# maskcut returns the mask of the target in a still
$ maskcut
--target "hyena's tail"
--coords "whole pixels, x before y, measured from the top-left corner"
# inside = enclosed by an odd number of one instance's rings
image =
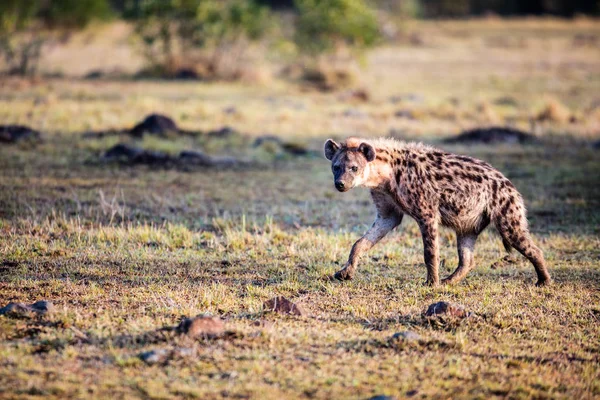
[[[510,255],[512,252],[513,247],[510,244],[506,239],[502,238],[502,243],[506,252]]]
[[[518,194],[510,196],[503,202],[502,209],[492,215],[492,219],[503,240],[504,247],[509,253],[511,248],[514,248],[531,262],[535,268],[538,279],[538,285],[545,285],[551,282],[550,276],[547,271],[542,251],[534,244],[529,232],[524,205],[520,197]]]

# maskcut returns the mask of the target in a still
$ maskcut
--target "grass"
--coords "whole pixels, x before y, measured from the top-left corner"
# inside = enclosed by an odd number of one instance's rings
[[[347,103],[339,94],[307,92],[279,81],[272,87],[164,82],[97,82],[53,80],[30,83],[4,80],[0,89],[0,123],[23,123],[45,131],[46,142],[34,148],[0,146],[0,302],[51,300],[59,310],[43,318],[17,319],[0,317],[0,397],[11,398],[366,398],[378,394],[418,398],[592,398],[600,396],[600,227],[600,160],[587,141],[597,138],[598,114],[589,110],[598,90],[597,55],[587,49],[568,49],[569,40],[584,24],[541,20],[504,23],[527,41],[529,50],[518,47],[501,48],[507,63],[497,63],[497,47],[477,47],[482,63],[473,67],[470,46],[502,27],[469,22],[419,26],[433,40],[451,40],[452,48],[387,48],[375,50],[364,79],[373,99],[362,105]],[[335,192],[327,162],[319,158],[286,158],[243,169],[186,171],[98,164],[98,154],[117,140],[84,140],[79,132],[131,126],[149,112],[161,111],[174,117],[184,128],[210,130],[229,124],[251,138],[228,141],[145,139],[139,145],[172,153],[188,148],[258,157],[253,149],[243,150],[253,137],[271,132],[318,150],[326,137],[356,133],[373,136],[390,133],[439,144],[439,139],[466,127],[483,124],[481,113],[527,128],[545,105],[559,104],[580,117],[572,123],[556,118],[534,123],[542,144],[522,146],[442,146],[449,150],[482,158],[506,173],[526,199],[532,231],[547,260],[556,283],[550,288],[535,289],[533,267],[524,261],[496,270],[488,267],[503,255],[500,239],[492,229],[481,235],[475,252],[477,267],[460,285],[433,289],[421,285],[425,278],[420,233],[410,218],[364,258],[354,282],[338,283],[328,279],[344,263],[352,244],[372,222],[374,211],[366,191]],[[219,315],[236,335],[218,341],[161,335],[157,330],[199,313]],[[431,323],[420,314],[435,301],[455,301],[476,315],[459,323]],[[304,306],[309,316],[299,318],[263,314],[262,302],[281,294]],[[137,355],[146,350],[175,347],[192,348],[192,356],[174,358],[165,365],[146,365]],[[443,276],[457,264],[454,232],[441,231]],[[417,331],[423,342],[400,347],[388,340],[396,331]],[[562,64],[569,74],[526,67],[536,61]],[[392,103],[387,97],[400,93],[420,94],[424,101]],[[394,111],[406,107],[414,110],[415,120],[396,119]],[[365,117],[343,116],[349,107],[362,110]],[[554,52],[540,52],[536,41],[547,42]],[[437,60],[454,60],[456,68],[442,68]],[[414,50],[414,60],[401,61]],[[222,112],[233,105],[237,112]]]

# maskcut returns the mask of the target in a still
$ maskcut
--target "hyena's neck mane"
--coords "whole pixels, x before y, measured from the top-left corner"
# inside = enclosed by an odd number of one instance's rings
[[[401,173],[401,171],[409,162],[408,157],[413,153],[420,153],[429,149],[429,147],[420,143],[414,143],[404,142],[393,139],[382,138],[373,140],[363,140],[375,148],[376,158],[370,164],[370,176],[365,186],[375,189],[385,191],[390,191],[397,183],[398,179],[397,175]]]

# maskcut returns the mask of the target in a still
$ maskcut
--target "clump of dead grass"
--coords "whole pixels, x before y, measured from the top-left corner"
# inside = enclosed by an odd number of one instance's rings
[[[550,99],[545,105],[543,109],[537,114],[536,119],[541,122],[550,122],[563,124],[569,122],[572,115],[570,110],[557,99]]]

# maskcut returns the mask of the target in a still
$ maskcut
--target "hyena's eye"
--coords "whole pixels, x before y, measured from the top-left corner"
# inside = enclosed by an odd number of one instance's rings
[[[353,172],[357,172],[358,171],[358,167],[357,166],[353,166],[352,168],[351,166],[351,169]]]

